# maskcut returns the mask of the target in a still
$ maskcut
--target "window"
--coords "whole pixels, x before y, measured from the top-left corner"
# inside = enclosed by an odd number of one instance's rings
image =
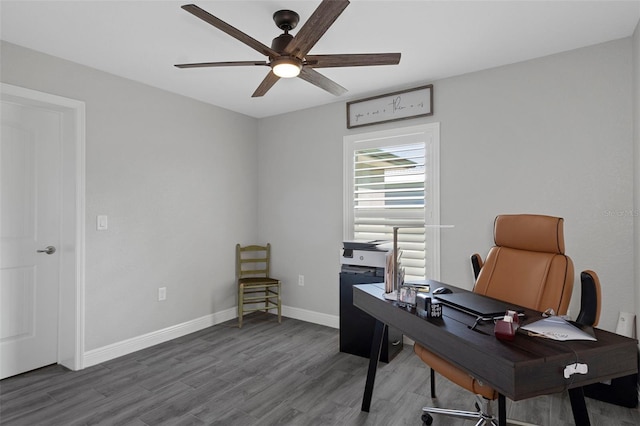
[[[398,246],[401,251],[406,280],[431,278],[439,279],[439,230],[434,225],[439,225],[439,123],[348,136],[344,137],[344,240],[393,240],[393,227],[398,226]]]

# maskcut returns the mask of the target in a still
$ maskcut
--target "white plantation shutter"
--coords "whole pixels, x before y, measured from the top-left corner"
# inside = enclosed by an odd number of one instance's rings
[[[345,240],[393,240],[393,226],[413,226],[417,223],[433,224],[433,212],[437,210],[438,194],[434,187],[437,180],[433,175],[437,170],[437,127],[422,126],[345,137]],[[430,278],[436,278],[437,272],[435,243],[432,231],[424,228],[400,228],[398,235],[398,246],[402,253],[401,262],[407,280]]]

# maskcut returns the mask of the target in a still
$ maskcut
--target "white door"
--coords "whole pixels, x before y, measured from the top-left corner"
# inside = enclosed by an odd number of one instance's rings
[[[3,100],[1,113],[0,164],[0,251],[0,379],[57,362],[58,358],[58,336],[61,212],[61,168],[63,128],[62,113],[42,107],[26,105]]]

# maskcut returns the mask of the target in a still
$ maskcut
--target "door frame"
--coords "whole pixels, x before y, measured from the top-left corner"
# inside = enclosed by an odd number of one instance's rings
[[[85,102],[4,83],[0,83],[0,92],[3,101],[12,101],[20,104],[45,108],[61,113],[63,126],[61,193],[61,236],[59,245],[60,263],[58,306],[59,310],[57,362],[73,371],[84,368],[85,291],[85,148],[86,143],[85,126]]]

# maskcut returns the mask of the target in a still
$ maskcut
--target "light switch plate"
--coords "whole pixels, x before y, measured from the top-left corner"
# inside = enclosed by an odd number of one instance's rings
[[[97,230],[99,231],[108,229],[108,219],[106,215],[98,215],[97,218]]]

